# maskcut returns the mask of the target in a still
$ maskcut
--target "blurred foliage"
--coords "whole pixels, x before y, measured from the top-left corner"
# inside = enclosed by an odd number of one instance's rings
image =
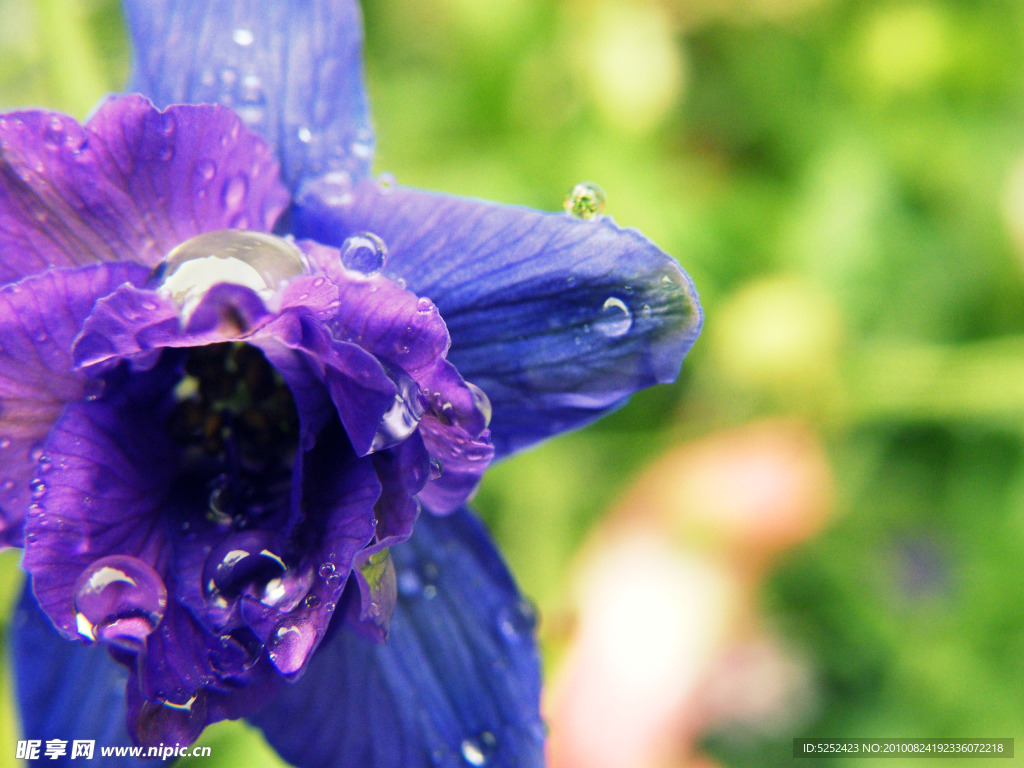
[[[672,444],[764,415],[803,418],[825,438],[837,480],[837,511],[828,531],[784,560],[763,593],[764,611],[811,658],[821,703],[798,733],[716,732],[707,739],[708,750],[727,766],[789,765],[793,736],[1015,737],[1024,745],[1024,602],[1019,598],[1024,526],[1024,4],[1010,0],[513,0],[377,0],[366,4],[368,80],[378,132],[378,170],[392,172],[405,184],[556,210],[575,181],[593,178],[609,192],[608,212],[622,224],[637,227],[682,261],[701,291],[709,321],[677,384],[642,393],[612,418],[493,468],[476,500],[526,589],[546,613],[563,604],[574,554],[595,522],[644,464]],[[103,92],[121,88],[129,53],[113,0],[0,0],[0,108],[42,104],[84,116]],[[222,725],[204,737],[217,755],[207,766],[274,760],[240,725]],[[0,597],[9,601],[17,578],[14,558],[6,555]],[[9,703],[0,704],[0,741],[11,737]],[[557,659],[558,632],[543,626],[551,659]]]

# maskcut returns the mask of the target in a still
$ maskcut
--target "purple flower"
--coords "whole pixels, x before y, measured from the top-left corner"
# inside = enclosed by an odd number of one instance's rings
[[[362,83],[359,9],[349,1],[313,0],[261,4],[212,0],[190,3],[126,2],[137,58],[134,88],[146,95],[108,98],[83,127],[61,114],[31,110],[0,116],[0,543],[22,547],[30,580],[12,626],[13,653],[26,738],[188,744],[212,721],[248,716],[285,758],[300,766],[541,765],[544,749],[533,619],[482,527],[464,506],[490,460],[601,416],[641,387],[672,379],[700,329],[701,315],[690,279],[648,240],[601,217],[586,220],[384,186],[369,176],[373,140]]]

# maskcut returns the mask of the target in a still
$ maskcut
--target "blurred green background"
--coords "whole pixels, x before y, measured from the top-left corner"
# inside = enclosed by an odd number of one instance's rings
[[[607,214],[640,230],[680,260],[698,285],[709,321],[677,384],[642,393],[610,419],[493,468],[476,499],[524,588],[540,605],[549,674],[555,674],[569,634],[557,619],[568,611],[575,556],[591,531],[640,471],[669,447],[766,417],[786,416],[809,426],[824,444],[835,487],[831,514],[822,532],[784,554],[757,590],[757,609],[800,653],[811,679],[812,702],[783,729],[721,725],[704,731],[701,748],[721,766],[789,765],[793,736],[1014,737],[1024,750],[1024,170],[1024,4],[1014,0],[375,0],[366,6],[368,80],[378,134],[377,172],[392,172],[405,184],[557,211],[574,182],[592,178],[608,192]],[[113,0],[0,0],[0,109],[42,105],[84,117],[104,92],[119,90],[128,70],[128,44]],[[220,724],[203,736],[215,755],[195,765],[278,764],[259,738],[236,724]],[[8,605],[18,589],[17,554],[0,554],[0,600]],[[6,677],[0,714],[0,744],[13,744],[15,727]],[[13,765],[13,748],[3,747],[0,766]]]

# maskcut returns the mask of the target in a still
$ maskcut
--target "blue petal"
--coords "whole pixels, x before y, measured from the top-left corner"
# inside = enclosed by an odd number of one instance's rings
[[[265,136],[277,149],[286,181],[294,187],[303,179],[331,172],[357,179],[367,175],[372,158],[374,140],[363,82],[361,14],[356,0],[278,0],[256,3],[245,0],[124,0],[135,56],[132,88],[163,106],[179,103],[220,103],[234,108],[248,126]]]
[[[344,766],[373,766],[377,768],[423,768],[481,766],[492,768],[538,768],[543,765],[544,728],[539,713],[540,679],[531,608],[523,601],[482,525],[465,509],[444,517],[421,515],[410,541],[391,548],[397,573],[399,598],[387,644],[375,645],[361,638],[346,626],[339,627],[314,658],[305,676],[253,719],[282,756],[301,768],[340,768]]]
[[[103,648],[68,641],[62,638],[36,604],[27,584],[11,622],[10,643],[22,720],[22,738],[43,741],[39,759],[31,765],[74,766],[83,762],[82,758],[71,760],[73,740],[96,740],[93,760],[84,762],[90,765],[115,764],[119,766],[149,765],[143,761],[126,757],[104,760],[100,758],[100,746],[130,746],[131,742],[125,727],[125,686],[127,670],[112,660]],[[67,754],[59,760],[45,759],[45,742],[50,739],[67,740]]]
[[[367,180],[341,199],[311,193],[301,196],[295,218],[297,234],[335,245],[357,230],[379,234],[389,248],[387,271],[406,280],[410,290],[433,299],[448,327],[452,342],[449,358],[463,376],[485,390],[493,405],[492,440],[499,455],[507,454],[553,434],[588,423],[617,406],[635,390],[676,379],[683,358],[700,332],[702,315],[693,284],[677,263],[634,229],[622,229],[609,219],[582,221],[572,217],[404,189],[384,189]]]

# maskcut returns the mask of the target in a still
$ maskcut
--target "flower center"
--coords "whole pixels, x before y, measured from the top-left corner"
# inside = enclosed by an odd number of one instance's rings
[[[175,388],[177,402],[168,419],[169,432],[184,449],[182,487],[196,495],[196,488],[205,489],[205,519],[221,528],[244,527],[287,504],[292,467],[298,446],[299,420],[293,397],[285,382],[257,348],[242,343],[221,343],[187,350],[184,362],[184,375]]]
[[[302,253],[290,241],[260,232],[234,230],[219,230],[201,234],[182,243],[173,249],[153,272],[150,282],[162,291],[169,293],[186,314],[195,308],[212,286],[221,283],[230,283],[250,288],[264,299],[271,297],[289,280],[307,272]]]

